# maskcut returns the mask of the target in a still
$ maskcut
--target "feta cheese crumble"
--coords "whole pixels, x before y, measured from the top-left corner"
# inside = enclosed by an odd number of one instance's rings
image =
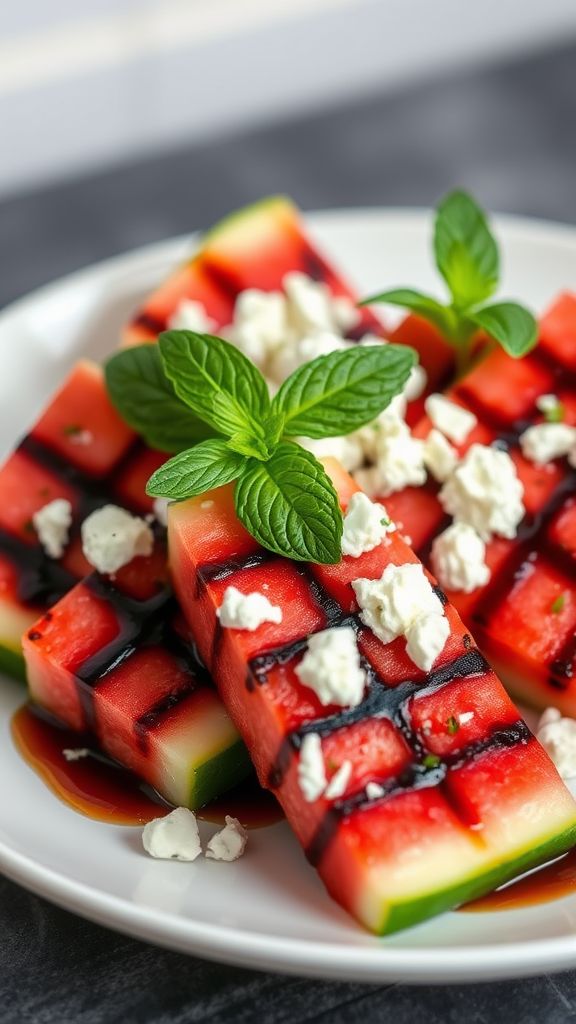
[[[362,668],[354,631],[352,627],[333,627],[310,636],[306,653],[294,671],[302,683],[314,691],[322,705],[336,705],[344,707],[355,707],[362,702],[366,683],[366,674]]]
[[[180,807],[175,809],[166,816],[157,818],[147,823],[143,831],[142,840],[145,851],[152,857],[160,859],[172,859],[182,861],[193,861],[201,854],[201,843],[196,818],[192,811],[184,807]]]
[[[362,578],[354,581],[352,585],[361,611],[360,618],[386,645],[403,634],[407,640],[406,651],[413,662],[424,671],[428,671],[442,650],[450,632],[441,601],[435,593],[420,563],[408,563],[400,566],[388,565],[380,579],[370,580]]]
[[[366,795],[369,800],[375,800],[385,795],[385,791],[384,787],[377,783],[371,781],[367,783],[365,789]]]
[[[207,315],[206,309],[202,303],[196,300],[184,298],[180,302],[168,321],[167,327],[172,330],[187,330],[199,333],[212,333],[217,327],[217,322]]]
[[[256,591],[246,595],[233,586],[229,586],[225,590],[222,603],[216,613],[223,627],[254,631],[265,622],[271,622],[279,625],[282,621],[282,611],[280,607],[272,605],[265,595]]]
[[[477,423],[477,418],[473,413],[437,392],[428,396],[425,401],[425,409],[427,414],[435,427],[443,434],[456,444],[463,444],[470,433]]]
[[[62,748],[62,754],[65,760],[70,763],[78,761],[88,757],[90,754],[89,748]]]
[[[299,438],[299,443],[319,459],[329,456],[336,458],[347,472],[351,472],[359,468],[364,460],[364,452],[359,439],[353,434],[349,435],[318,439]]]
[[[519,524],[525,513],[523,502],[524,488],[517,475],[515,464],[508,453],[499,449],[478,444],[473,444],[440,490],[439,499],[446,512],[454,517],[457,522],[465,523],[473,527],[483,540],[488,541],[493,534],[514,539]]]
[[[433,572],[442,586],[447,589],[469,593],[486,584],[490,578],[490,570],[485,561],[486,545],[473,527],[463,522],[455,522],[435,539],[432,546],[431,557]]]
[[[427,612],[417,617],[405,631],[406,642],[406,652],[415,665],[425,672],[429,672],[437,658],[444,648],[450,632],[449,622],[443,613]]]
[[[406,632],[418,616],[428,612],[442,614],[443,608],[428,579],[420,563],[407,563],[400,566],[389,564],[380,579],[372,580],[362,578],[355,580],[352,584],[361,612],[360,619],[385,643],[389,643]]]
[[[115,572],[131,561],[135,556],[148,556],[153,552],[154,536],[149,525],[142,518],[132,515],[126,510],[114,505],[107,505],[92,513],[84,520],[81,530],[83,552],[88,562],[100,572],[110,574]]]
[[[320,736],[316,733],[309,733],[304,736],[301,745],[298,766],[298,781],[300,789],[306,802],[313,802],[323,794],[327,784]]]
[[[413,438],[407,425],[403,420],[397,418],[389,420],[385,426],[381,426],[374,432],[374,452],[375,466],[358,470],[354,475],[357,482],[371,497],[378,495],[384,497],[401,490],[408,486],[420,486],[426,481],[426,471],[423,459],[423,441]]]
[[[337,316],[342,314],[341,303],[338,307],[338,313],[336,317],[333,308],[333,299],[327,286],[322,282],[318,282],[297,270],[284,275],[283,286],[288,302],[288,314],[290,325],[301,335],[316,331],[325,331],[332,332],[337,326]]]
[[[563,406],[557,395],[553,394],[543,394],[537,398],[535,404],[538,410],[546,416],[553,414],[560,420],[562,418]]]
[[[57,559],[61,558],[68,542],[70,528],[72,524],[72,505],[67,499],[54,499],[35,512],[32,518],[32,522],[40,542],[45,552],[50,558]]]
[[[374,503],[363,492],[358,492],[352,495],[347,507],[343,522],[342,554],[357,558],[364,553],[372,550],[378,546],[393,526],[384,507],[380,504]]]
[[[285,342],[289,345],[286,298],[280,291],[266,292],[255,289],[246,289],[239,294],[235,304],[233,325],[228,330],[231,341],[261,369],[266,367],[270,356]]]
[[[560,711],[550,706],[542,715],[538,724],[536,736],[553,761],[561,777],[566,779],[576,777],[576,720],[562,716]]]
[[[441,432],[434,428],[429,433],[424,442],[423,451],[423,461],[427,469],[439,483],[444,483],[456,467],[458,460],[458,453]]]
[[[208,842],[206,848],[205,856],[210,859],[229,862],[237,860],[244,852],[247,843],[248,833],[235,817],[225,815],[225,827],[212,836]]]
[[[153,514],[155,518],[162,526],[167,527],[168,523],[168,508],[171,500],[164,498],[156,498],[153,504]]]
[[[324,795],[326,799],[332,800],[337,799],[342,796],[345,792],[352,773],[352,764],[350,760],[345,760],[332,777],[325,790]]]
[[[543,423],[532,426],[522,433],[519,439],[523,455],[529,460],[541,465],[553,460],[567,456],[576,446],[576,428],[567,424],[559,422],[560,423]]]

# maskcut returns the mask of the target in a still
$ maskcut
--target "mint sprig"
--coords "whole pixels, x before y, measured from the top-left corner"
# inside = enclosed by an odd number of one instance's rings
[[[144,347],[126,349],[114,356],[106,368],[110,395],[117,409],[154,445],[154,439],[180,436],[188,416],[218,435],[183,449],[154,473],[147,484],[147,494],[178,500],[196,496],[221,485],[235,482],[235,505],[239,519],[263,547],[288,558],[329,564],[341,561],[342,514],[335,489],[320,461],[293,440],[295,434],[321,438],[349,433],[375,418],[404,387],[415,361],[415,353],[407,347],[390,344],[339,351],[318,358],[295,371],[271,401],[263,374],[240,352],[223,339],[187,331],[170,331],[160,336],[152,375],[150,357],[141,355]],[[139,408],[145,397],[151,407],[171,417],[171,424],[158,423],[148,410]],[[191,434],[190,445],[198,438]]]
[[[449,290],[450,302],[444,303],[431,296],[410,288],[397,288],[379,293],[361,301],[361,305],[383,302],[408,309],[433,324],[456,350],[458,369],[463,372],[469,365],[474,335],[480,329],[502,346],[507,353],[516,358],[522,357],[536,344],[537,326],[533,316],[525,307],[515,302],[485,303],[497,290],[500,274],[500,263],[498,247],[484,212],[468,193],[456,190],[450,193],[440,202],[436,210],[433,245],[436,265]]]

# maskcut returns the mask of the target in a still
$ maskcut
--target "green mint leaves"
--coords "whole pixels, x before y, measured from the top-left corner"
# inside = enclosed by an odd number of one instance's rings
[[[153,474],[146,489],[150,495],[178,500],[196,496],[216,487],[235,482],[235,505],[239,519],[261,545],[287,558],[329,564],[341,561],[342,516],[336,491],[320,461],[293,440],[298,434],[319,439],[349,433],[375,418],[404,387],[416,358],[408,347],[389,344],[353,348],[319,357],[295,371],[271,401],[265,379],[254,365],[231,344],[219,338],[187,331],[169,331],[160,336],[159,344],[125,349],[112,357],[105,370],[109,394],[120,414],[154,447],[178,453]]]
[[[433,246],[436,265],[449,290],[450,302],[445,304],[432,297],[412,289],[400,288],[380,293],[363,301],[361,305],[382,302],[403,307],[431,322],[456,349],[459,369],[465,370],[469,361],[472,339],[479,329],[501,345],[509,355],[518,358],[526,354],[537,341],[537,325],[531,313],[519,304],[510,302],[486,304],[496,290],[500,274],[499,252],[485,214],[472,197],[463,191],[455,191],[448,194],[439,204],[436,211]]]

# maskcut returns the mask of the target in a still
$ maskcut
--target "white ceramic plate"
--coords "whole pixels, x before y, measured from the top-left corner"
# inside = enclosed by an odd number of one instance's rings
[[[535,908],[496,913],[450,914],[381,941],[367,934],[328,898],[285,823],[253,832],[246,857],[231,866],[202,859],[192,864],[150,861],[141,851],[140,830],[103,824],[84,818],[58,801],[14,750],[9,733],[10,716],[24,698],[21,687],[0,680],[0,861],[0,869],[17,882],[67,908],[115,929],[182,951],[250,967],[353,980],[430,982],[501,978],[576,966],[576,895]],[[12,305],[0,315],[0,454],[7,452],[78,354],[103,356],[115,346],[119,325],[136,303],[190,248],[190,240],[177,239],[118,258],[69,277]],[[407,284],[438,290],[429,254],[430,216],[416,211],[377,211],[326,213],[310,216],[310,225],[322,246],[366,293],[379,287]],[[497,223],[505,258],[504,292],[541,310],[561,288],[576,287],[576,230],[546,224],[503,218]]]

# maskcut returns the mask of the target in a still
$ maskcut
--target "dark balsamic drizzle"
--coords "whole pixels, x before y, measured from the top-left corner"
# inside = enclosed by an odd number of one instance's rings
[[[368,798],[364,789],[345,799],[335,801],[326,813],[305,852],[308,859],[313,866],[318,865],[335,834],[341,821],[355,812],[379,805],[400,794],[420,789],[440,786],[448,777],[450,770],[458,769],[481,754],[530,742],[533,738],[527,726],[521,719],[512,725],[494,730],[481,740],[476,741],[446,757],[437,765],[429,768],[422,764],[414,763],[410,765],[397,777],[383,780],[380,784],[383,790],[382,795],[375,798]]]
[[[154,315],[148,312],[143,311],[134,318],[130,324],[134,327],[140,327],[156,336],[166,330],[167,324],[167,320]]]
[[[32,435],[27,435],[16,450],[76,490],[78,495],[79,505],[70,536],[71,541],[79,537],[79,523],[95,509],[114,500],[114,484],[121,476],[125,467],[143,447],[142,442],[135,441],[117,464],[113,472],[104,479],[92,477],[49,446]],[[77,583],[76,577],[61,566],[59,561],[49,558],[39,543],[27,544],[15,535],[0,529],[0,553],[6,556],[17,571],[17,597],[24,604],[42,608],[55,603]]]

